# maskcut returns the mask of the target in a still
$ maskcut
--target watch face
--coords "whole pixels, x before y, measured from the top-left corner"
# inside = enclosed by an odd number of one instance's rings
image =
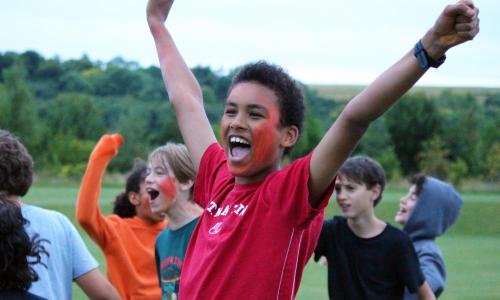
[[[420,66],[423,70],[427,70],[429,67],[428,57],[421,43],[421,41],[418,41],[414,49],[414,54],[417,59]]]
[[[418,61],[420,66],[423,70],[427,70],[430,67],[438,68],[439,66],[443,64],[446,58],[446,56],[445,55],[441,56],[438,60],[434,60],[433,58],[429,56],[423,47],[420,40],[419,40],[415,46],[414,50],[414,54]]]

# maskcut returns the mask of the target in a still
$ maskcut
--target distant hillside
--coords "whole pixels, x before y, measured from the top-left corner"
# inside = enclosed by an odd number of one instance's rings
[[[468,93],[476,97],[476,99],[481,100],[490,95],[495,94],[500,94],[500,88],[465,87],[415,87],[409,92],[425,92],[429,96],[436,96],[445,91],[451,91],[454,93],[463,94]],[[310,84],[309,87],[318,92],[319,95],[326,98],[343,101],[349,100],[359,93],[365,86],[357,85],[318,85]]]

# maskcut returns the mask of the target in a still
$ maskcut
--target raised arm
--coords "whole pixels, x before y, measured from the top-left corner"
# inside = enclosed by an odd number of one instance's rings
[[[118,134],[109,135],[105,134],[99,141],[94,148],[90,156],[86,171],[83,177],[77,201],[76,214],[77,221],[92,238],[100,244],[105,223],[105,219],[101,213],[98,205],[102,182],[102,178],[107,166],[111,160],[118,152],[119,147],[124,143],[123,138]]]
[[[178,124],[185,143],[189,151],[196,170],[198,169],[201,158],[207,147],[216,141],[216,139],[205,112],[203,104],[203,99],[201,89],[196,79],[182,57],[165,25],[165,21],[173,4],[173,0],[149,0],[147,7],[147,19],[150,30],[155,42],[161,70],[164,82],[166,88],[172,105],[176,114]]]
[[[309,200],[312,206],[316,207],[321,196],[332,181],[338,169],[350,154],[369,125],[373,121],[386,111],[405,93],[410,89],[425,72],[414,55],[412,49],[396,63],[383,73],[371,84],[352,100],[348,104],[315,149],[311,159],[311,177],[309,182],[310,192]],[[424,36],[421,40],[423,47],[431,58],[437,61],[446,51],[452,47],[474,38],[479,29],[478,11],[470,0],[466,0],[446,7],[439,17],[434,25]]]

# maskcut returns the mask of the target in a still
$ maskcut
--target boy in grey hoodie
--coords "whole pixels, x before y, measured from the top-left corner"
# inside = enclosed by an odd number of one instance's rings
[[[411,186],[407,195],[403,196],[400,200],[400,208],[395,217],[395,221],[404,226],[403,229],[410,237],[413,243],[419,259],[422,271],[424,274],[425,278],[437,298],[444,289],[446,281],[446,268],[442,253],[435,240],[436,237],[440,236],[450,227],[454,224],[459,214],[464,201],[451,185],[432,177],[422,174],[418,174],[410,180]],[[417,299],[416,294],[411,294],[406,290],[404,300]]]

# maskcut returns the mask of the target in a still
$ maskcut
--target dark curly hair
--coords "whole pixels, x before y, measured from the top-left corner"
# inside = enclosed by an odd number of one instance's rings
[[[0,194],[0,287],[0,291],[19,290],[24,291],[28,290],[33,282],[38,280],[38,276],[32,267],[32,265],[39,263],[45,266],[41,261],[41,254],[49,255],[45,248],[42,246],[42,242],[49,242],[44,239],[40,239],[37,233],[31,239],[25,230],[25,225],[29,223],[22,215],[19,204],[6,198]],[[28,257],[33,258],[28,261]]]
[[[113,213],[123,218],[133,218],[136,214],[136,208],[130,201],[128,195],[129,191],[130,192],[140,193],[140,186],[144,181],[146,177],[147,173],[147,167],[146,163],[142,160],[136,160],[133,168],[130,174],[127,178],[125,191],[123,191],[118,195],[116,197],[114,202]]]
[[[299,133],[299,138],[302,131],[305,111],[305,104],[303,91],[297,82],[279,66],[261,60],[256,62],[250,63],[245,65],[237,72],[232,81],[229,91],[231,91],[233,87],[239,83],[253,81],[263,85],[272,90],[276,95],[279,100],[278,104],[280,111],[280,124],[282,127],[289,126],[297,126]],[[288,147],[284,152],[285,155],[289,154],[293,147]]]
[[[415,185],[415,192],[417,196],[419,196],[423,188],[424,183],[425,183],[427,176],[425,173],[420,173],[416,174],[412,177],[409,180],[410,183]]]
[[[27,193],[33,181],[33,161],[31,156],[21,142],[13,135],[9,132],[4,130],[0,130],[0,191],[2,191],[8,195],[23,196]]]
[[[375,200],[374,205],[375,206],[379,203],[382,198],[382,194],[384,190],[386,182],[386,178],[384,170],[380,164],[375,160],[365,156],[355,156],[347,159],[338,171],[338,175],[347,177],[349,179],[360,184],[364,184],[367,188],[371,189],[378,184],[380,185],[381,189],[379,197]]]

